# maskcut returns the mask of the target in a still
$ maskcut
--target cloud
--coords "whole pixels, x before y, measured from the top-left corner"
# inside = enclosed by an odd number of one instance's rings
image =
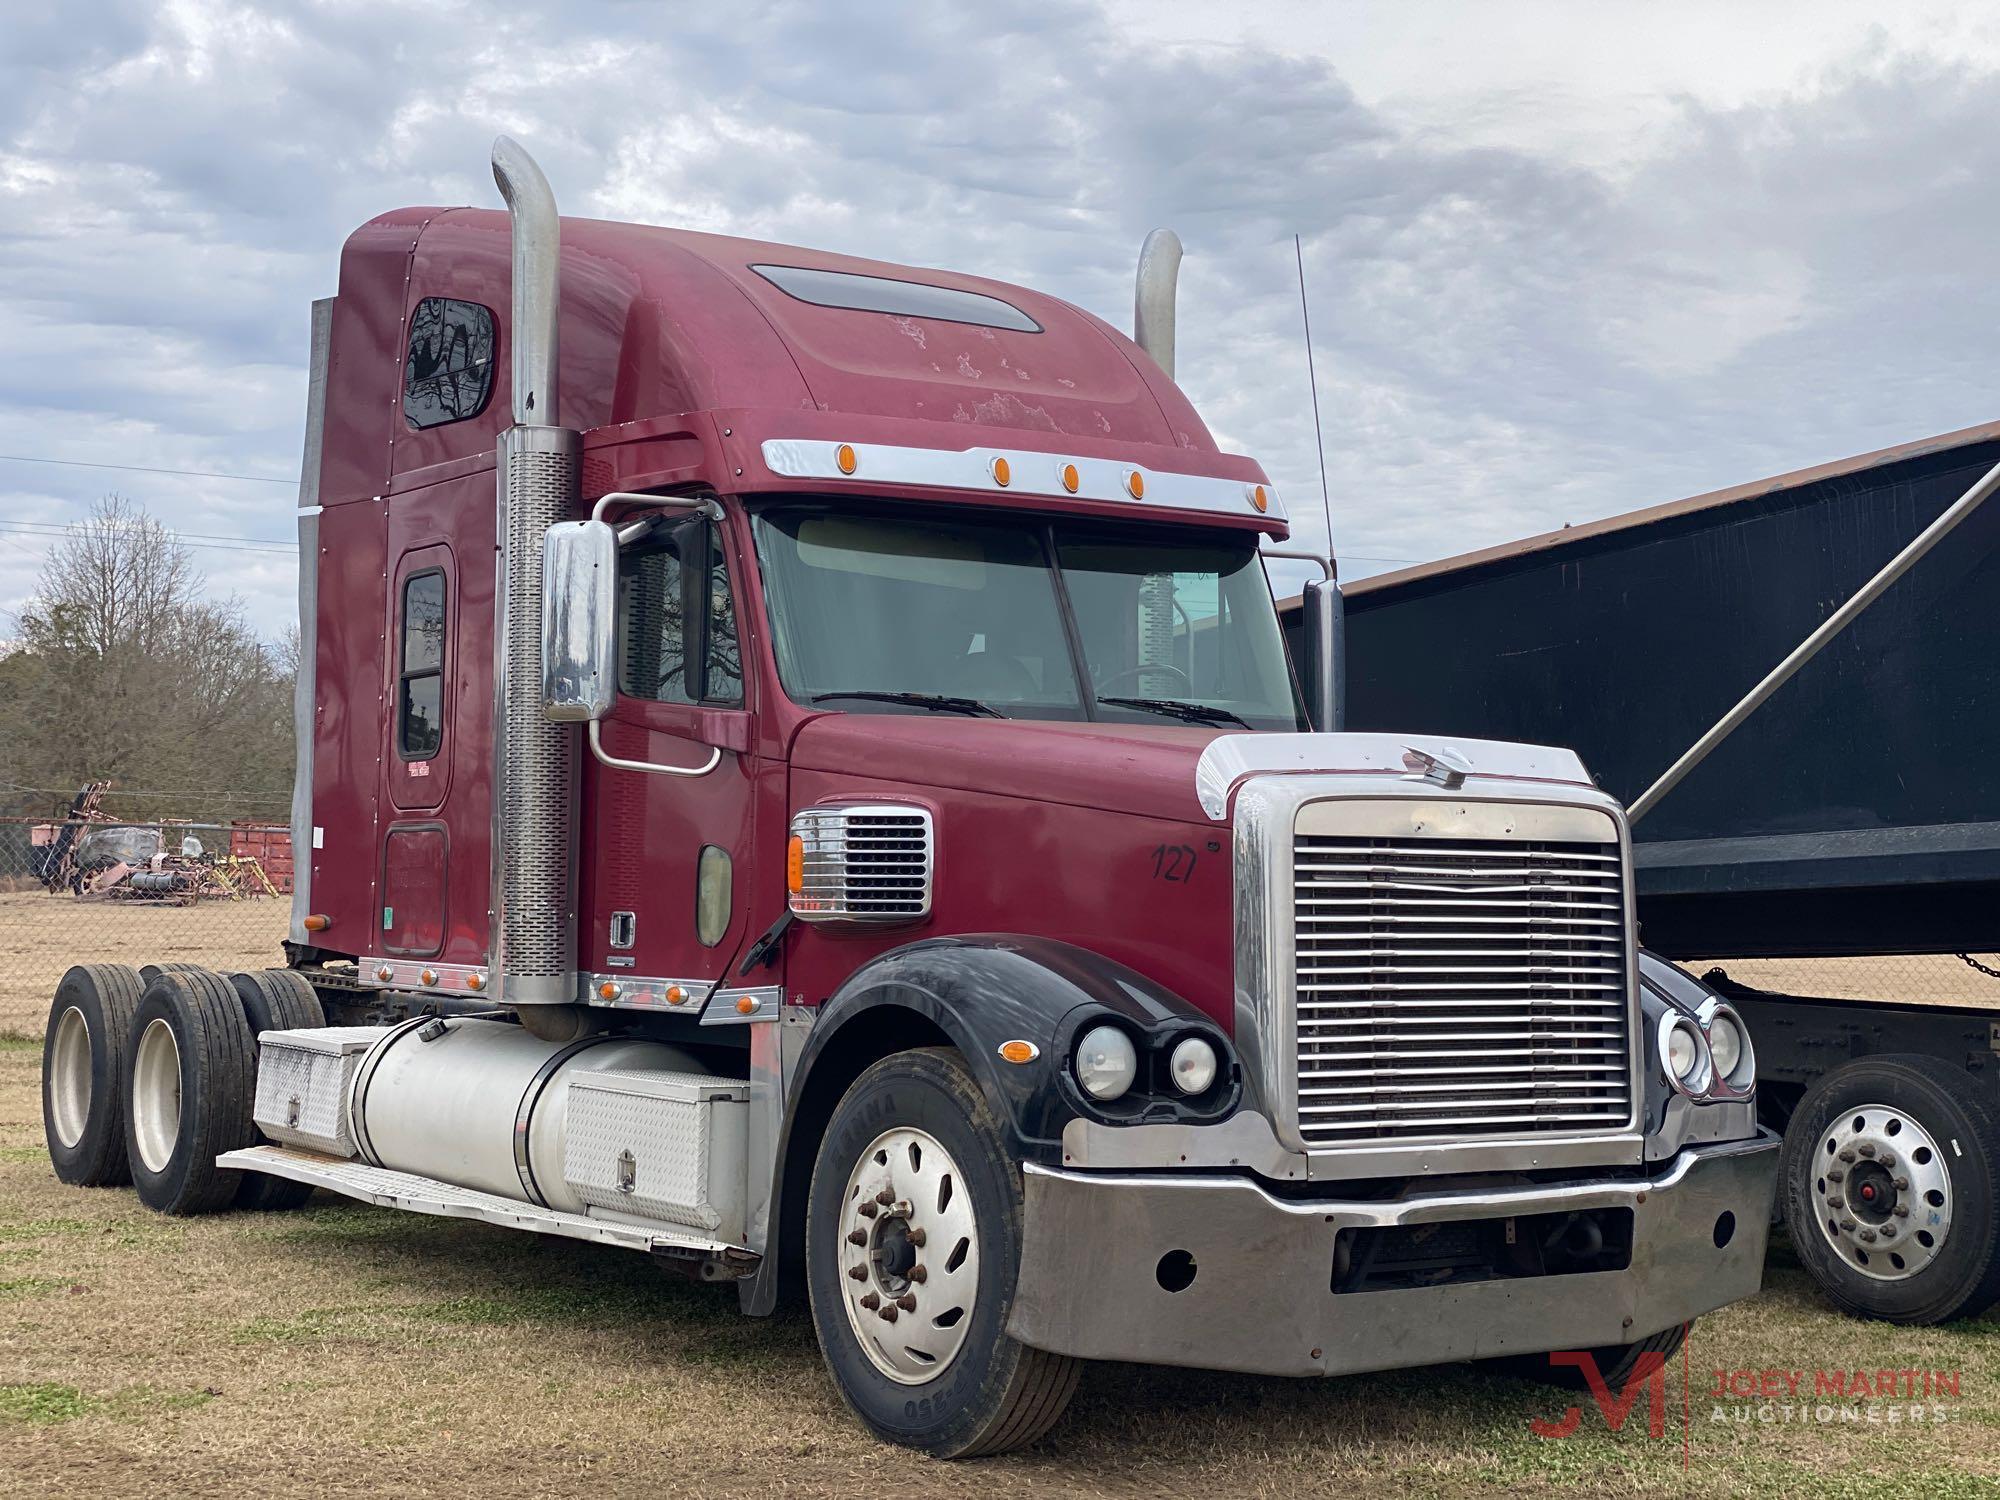
[[[1128,325],[1132,261],[1145,230],[1166,222],[1183,234],[1181,378],[1222,441],[1262,458],[1314,539],[1319,482],[1290,236],[1304,238],[1336,539],[1354,574],[1381,558],[1427,558],[1989,418],[1992,360],[1982,341],[1999,104],[1990,64],[1931,28],[1907,44],[1864,30],[1811,75],[1733,100],[1652,99],[1643,133],[1617,152],[1533,146],[1493,127],[1505,96],[1429,86],[1420,117],[1358,97],[1332,49],[1308,56],[1267,31],[1228,45],[1184,45],[1147,28],[1143,9],[875,6],[865,21],[810,3],[740,4],[720,13],[456,3],[257,7],[180,0],[43,9],[15,28],[0,71],[0,452],[287,477],[298,463],[307,303],[332,288],[339,243],[356,223],[399,202],[495,202],[484,153],[500,128],[532,144],[569,211],[736,232],[1025,281]],[[279,486],[0,464],[0,521],[64,518],[115,486],[188,532],[289,538],[291,497]],[[215,584],[241,592],[271,636],[290,620],[289,582],[265,555],[202,553]],[[19,607],[41,542],[0,530],[0,612]]]

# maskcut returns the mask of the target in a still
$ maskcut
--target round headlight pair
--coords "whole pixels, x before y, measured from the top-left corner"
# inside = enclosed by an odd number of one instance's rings
[[[1686,1015],[1671,1014],[1663,1018],[1659,1036],[1661,1061],[1671,1081],[1685,1092],[1698,1095],[1709,1093],[1717,1078],[1736,1088],[1746,1087],[1755,1071],[1751,1051],[1741,1020],[1731,1011],[1719,1010],[1709,1017],[1705,1029]]]
[[[1078,1086],[1091,1098],[1107,1104],[1124,1096],[1137,1080],[1137,1053],[1131,1038],[1121,1027],[1107,1024],[1094,1027],[1081,1038],[1074,1055],[1073,1068]],[[1202,1094],[1213,1084],[1220,1065],[1214,1047],[1202,1037],[1184,1037],[1170,1053],[1169,1070],[1175,1087],[1186,1095]]]

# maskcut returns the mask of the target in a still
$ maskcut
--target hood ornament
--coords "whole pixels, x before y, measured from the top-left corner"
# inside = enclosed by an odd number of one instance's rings
[[[1451,790],[1459,789],[1474,770],[1465,754],[1450,746],[1440,746],[1434,752],[1407,746],[1403,749],[1402,760],[1409,776]]]

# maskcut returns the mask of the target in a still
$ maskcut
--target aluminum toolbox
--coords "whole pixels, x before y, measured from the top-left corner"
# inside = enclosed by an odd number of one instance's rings
[[[568,1086],[564,1176],[571,1189],[596,1213],[695,1227],[729,1243],[742,1243],[746,1168],[747,1083],[698,1074],[646,1071],[607,1071],[575,1074]]]
[[[254,1119],[259,1129],[272,1141],[335,1157],[352,1158],[357,1154],[348,1108],[353,1076],[365,1053],[391,1029],[384,1027],[325,1027],[308,1029],[264,1031],[258,1039],[259,1050]]]

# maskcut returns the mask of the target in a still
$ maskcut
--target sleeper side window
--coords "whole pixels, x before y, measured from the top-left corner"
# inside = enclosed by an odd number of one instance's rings
[[[446,622],[446,581],[443,571],[433,569],[410,575],[403,584],[397,703],[397,742],[399,754],[406,760],[427,760],[439,753],[443,734],[444,649]]]
[[[424,429],[467,419],[481,413],[490,397],[493,379],[494,317],[484,305],[456,299],[426,298],[419,301],[410,319],[410,337],[406,355],[403,413],[411,428]]]
[[[741,664],[732,591],[718,527],[708,519],[694,518],[675,524],[658,524],[650,535],[621,548],[619,568],[619,691],[628,696],[655,701],[688,704],[737,705],[742,702]]]

